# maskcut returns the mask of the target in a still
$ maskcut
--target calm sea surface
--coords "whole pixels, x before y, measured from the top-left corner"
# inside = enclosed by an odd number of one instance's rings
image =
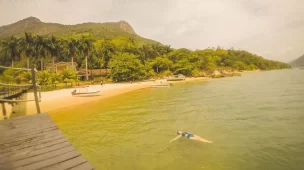
[[[51,113],[52,118],[59,126],[65,135],[92,165],[101,170],[199,170],[300,170],[304,169],[304,70],[296,69],[264,72],[245,73],[240,77],[225,78],[208,81],[178,83],[171,88],[155,88],[140,90],[104,100]],[[194,141],[184,138],[179,139],[171,143],[168,142],[176,136],[178,130],[190,132],[215,142],[208,144]]]

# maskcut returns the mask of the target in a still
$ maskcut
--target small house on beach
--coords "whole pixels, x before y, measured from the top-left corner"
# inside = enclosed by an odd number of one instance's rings
[[[74,61],[72,65],[72,62],[57,62],[59,63],[54,63],[54,66],[53,63],[47,63],[45,69],[45,70],[51,72],[60,72],[64,70],[76,71],[77,65],[76,61],[75,63]]]

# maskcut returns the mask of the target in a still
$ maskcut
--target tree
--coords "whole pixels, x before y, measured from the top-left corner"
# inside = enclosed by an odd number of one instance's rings
[[[175,74],[182,74],[186,76],[190,76],[192,75],[192,71],[194,68],[194,66],[188,61],[190,60],[184,59],[183,60],[179,60],[174,64]]]
[[[217,69],[256,70],[254,69],[269,70],[274,69],[291,68],[288,64],[276,61],[268,60],[244,50],[224,49],[219,47],[193,51],[185,48],[175,49],[159,43],[151,43],[143,44],[137,39],[124,36],[99,39],[95,41],[94,37],[87,33],[74,36],[67,35],[63,38],[52,36],[37,35],[27,32],[21,37],[12,36],[1,41],[0,46],[0,59],[2,65],[23,66],[24,62],[23,58],[27,58],[27,66],[29,69],[29,63],[40,66],[41,70],[44,70],[44,62],[52,58],[53,70],[55,61],[72,61],[72,66],[74,69],[74,59],[80,68],[85,65],[86,71],[86,79],[88,79],[88,69],[99,68],[112,69],[112,78],[118,81],[125,81],[141,79],[150,76],[159,76],[173,74],[183,74],[187,76],[198,75],[203,72],[209,73]],[[76,79],[76,75],[71,78],[67,72],[64,72],[63,78],[59,80],[48,80],[52,83],[64,80],[66,82],[72,82]],[[11,81],[29,81],[22,75],[17,75],[15,79],[9,80],[9,76],[2,76],[2,78]]]
[[[109,62],[110,62],[113,55],[115,55],[115,50],[116,50],[114,45],[110,41],[106,39],[102,47],[102,49],[101,54],[104,60],[105,66],[104,68],[108,68],[109,64]]]
[[[111,69],[111,75],[114,81],[128,81],[132,80],[132,81],[141,79],[146,77],[147,75],[144,65],[141,62],[135,55],[127,53],[120,53],[116,55],[115,55],[113,59],[110,63],[109,65]]]
[[[22,42],[22,50],[24,54],[27,58],[27,67],[29,70],[30,66],[30,58],[31,60],[34,56],[35,51],[35,47],[36,43],[33,34],[26,32],[25,33],[25,37]]]
[[[86,76],[86,80],[88,80],[88,67],[87,60],[88,62],[88,57],[90,53],[94,53],[95,49],[93,44],[93,40],[91,36],[92,35],[87,34],[83,34],[81,37],[79,45],[79,51],[81,51],[81,52],[85,57]]]
[[[2,49],[1,47],[2,53],[2,54],[6,60],[11,60],[11,66],[14,67],[14,61],[19,60],[20,60],[21,48],[21,38],[13,36],[10,37],[10,38],[6,40],[2,40],[1,43]]]
[[[48,40],[47,37],[38,35],[36,35],[36,44],[35,53],[38,60],[40,59],[41,65],[40,63],[40,68],[42,72],[44,69],[44,60],[46,57],[48,53],[47,44]]]
[[[188,57],[191,53],[191,51],[187,49],[183,48],[177,50],[175,50],[171,52],[168,54],[167,55],[170,60],[175,64],[178,60],[182,60],[183,59],[188,58]]]
[[[173,66],[173,62],[166,57],[157,57],[153,60],[153,64],[152,64],[155,68],[156,66],[156,73],[159,73],[159,71],[162,71],[166,69],[168,70],[171,69],[169,68]]]
[[[249,70],[256,70],[257,68],[254,64],[250,64],[247,68]]]
[[[220,65],[218,65],[221,60],[222,59],[218,56],[213,56],[208,54],[206,55],[200,56],[200,69],[201,69],[211,72],[215,70]]]
[[[233,64],[232,68],[238,70],[246,70],[246,66],[243,62],[239,61],[237,61]]]
[[[52,59],[52,71],[55,72],[55,60],[56,56],[58,59],[59,55],[59,54],[62,49],[62,45],[60,40],[54,36],[53,35],[49,37],[48,37],[47,41],[45,43],[46,50],[47,50]]]
[[[144,65],[145,71],[147,73],[147,77],[154,77],[156,74],[154,70],[153,71],[153,66],[154,62],[152,61],[148,61],[150,60],[146,61]]]
[[[67,42],[67,46],[68,52],[69,57],[71,58],[72,66],[74,66],[74,59],[77,54],[79,54],[79,47],[80,45],[79,40],[74,37],[70,37]]]
[[[159,73],[159,67],[163,65],[163,58],[161,57],[156,57],[153,63],[154,63],[154,65],[156,68],[156,73]]]

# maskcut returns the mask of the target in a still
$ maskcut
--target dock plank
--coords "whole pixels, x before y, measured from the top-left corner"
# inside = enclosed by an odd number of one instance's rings
[[[26,144],[39,142],[41,140],[57,136],[60,137],[64,136],[63,135],[60,131],[55,131],[51,132],[47,134],[40,135],[29,138],[23,139],[24,140],[11,141],[11,143],[7,141],[6,142],[1,144],[0,142],[0,153],[2,152],[2,148],[4,150],[5,148],[14,147],[15,147],[19,145],[24,145]]]
[[[52,121],[46,120],[40,120],[42,119],[36,121],[41,121],[45,123],[43,124],[38,124],[32,121],[26,122],[22,122],[25,124],[19,125],[15,125],[16,123],[19,124],[16,122],[13,124],[4,125],[5,127],[2,126],[2,129],[0,129],[1,134],[2,133],[4,133],[9,130],[10,131],[13,133],[14,132],[19,131],[23,129],[26,129],[31,130],[37,128],[42,128],[53,123]]]
[[[21,167],[20,167],[15,170],[26,170],[39,169],[52,165],[60,163],[65,161],[76,157],[80,155],[77,151],[73,151],[60,155],[56,156],[58,157],[53,157],[49,159],[45,159],[45,160],[28,165]]]
[[[21,152],[25,152],[29,150],[37,150],[42,149],[48,147],[50,147],[54,145],[58,145],[57,144],[66,142],[68,141],[64,138],[60,138],[52,141],[48,141],[44,143],[39,144],[32,146],[30,146],[26,147],[26,146],[23,148],[14,148],[14,150],[10,152],[3,153],[0,155],[0,159],[5,158],[3,157],[8,157],[8,156],[10,157],[16,155]]]
[[[79,156],[74,158],[73,158],[58,164],[53,165],[48,167],[42,168],[42,170],[48,170],[59,169],[57,170],[64,169],[69,169],[80,165],[86,162],[86,161],[83,157]]]
[[[2,136],[4,137],[0,136],[3,138],[3,145],[5,142],[9,142],[13,140],[16,141],[23,140],[31,138],[40,136],[44,136],[44,134],[48,134],[49,133],[54,132],[59,129],[57,127],[53,127],[51,128],[47,128],[42,130],[31,132],[27,132],[15,134],[13,132],[11,135],[7,136]],[[13,138],[15,139],[12,139]]]
[[[62,143],[48,147],[40,149],[34,150],[28,150],[20,151],[16,154],[12,156],[3,158],[0,160],[0,164],[3,164],[7,162],[11,162],[20,160],[36,156],[41,155],[45,153],[46,153],[57,150],[64,148],[68,146],[71,146],[71,144],[67,142],[64,142]]]
[[[38,131],[42,131],[49,128],[58,127],[54,125],[49,125],[51,126],[37,127],[33,127],[31,128],[26,131],[25,132],[23,128],[19,128],[17,129],[4,131],[0,132],[2,134],[0,135],[4,137],[7,136],[12,136],[12,134],[17,135],[23,134],[36,132]]]
[[[62,148],[58,150],[53,151],[39,155],[32,157],[30,157],[23,159],[15,161],[13,160],[9,162],[7,162],[3,164],[0,163],[0,165],[4,165],[4,166],[9,168],[12,169],[18,168],[23,166],[31,164],[48,159],[53,157],[60,156],[62,154],[75,150],[72,146],[67,146],[69,147]]]
[[[40,114],[21,117],[0,121],[0,170],[13,169],[29,170],[44,169],[58,169],[62,170],[69,169],[94,169],[94,167],[72,146],[49,116],[48,114],[44,113],[45,114]]]
[[[21,149],[26,149],[26,148],[38,146],[43,144],[51,142],[55,142],[57,140],[62,139],[65,137],[62,135],[58,135],[54,136],[51,136],[44,139],[32,141],[33,142],[21,143],[19,145],[9,146],[5,148],[0,148],[0,153],[1,155],[4,154],[12,152],[15,152]]]
[[[74,167],[68,170],[92,170],[95,168],[87,162],[84,163],[78,166]]]

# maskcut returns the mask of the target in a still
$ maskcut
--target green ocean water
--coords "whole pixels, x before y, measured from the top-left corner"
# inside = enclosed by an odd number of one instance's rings
[[[240,77],[217,79],[209,81],[189,82],[177,84],[170,88],[150,88],[132,92],[111,98],[50,113],[53,119],[66,136],[71,142],[96,169],[103,170],[228,170],[299,170],[304,169],[304,71],[299,69],[284,70],[263,72],[245,73]],[[198,142],[183,138],[177,140],[171,143],[168,142],[176,136],[176,130],[188,131],[214,142],[210,144]]]

